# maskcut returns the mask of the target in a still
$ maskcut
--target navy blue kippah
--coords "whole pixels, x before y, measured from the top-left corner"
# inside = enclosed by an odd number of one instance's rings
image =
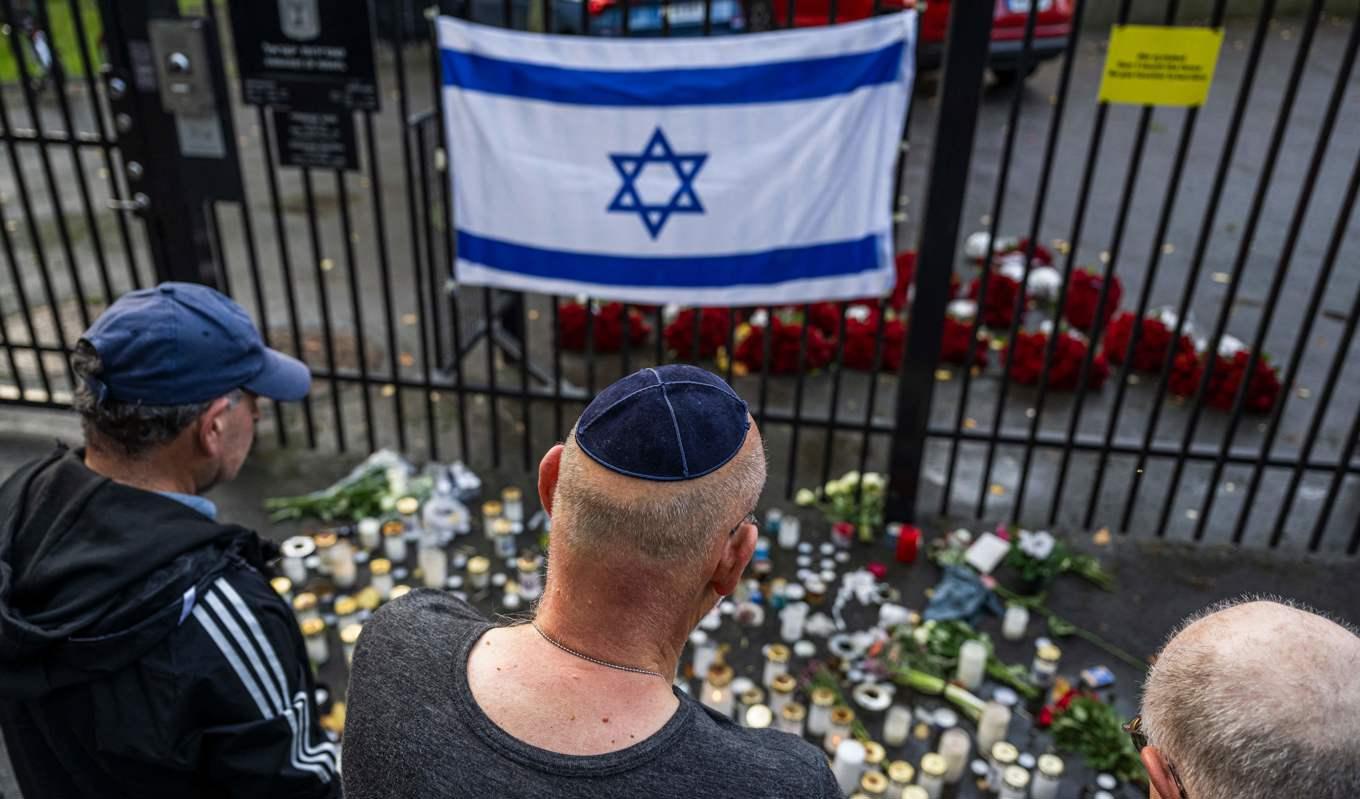
[[[696,478],[710,473],[727,463],[742,447],[751,424],[747,404],[718,376],[697,367],[680,364],[642,369],[608,386],[590,403],[579,418],[574,437],[581,450],[603,466],[624,475],[655,481],[676,481]]]

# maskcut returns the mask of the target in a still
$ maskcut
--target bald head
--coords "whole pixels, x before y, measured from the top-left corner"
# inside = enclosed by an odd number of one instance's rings
[[[1305,797],[1327,799],[1360,796],[1360,637],[1333,621],[1281,601],[1251,600],[1220,604],[1189,620],[1171,637],[1145,681],[1142,713],[1149,740],[1175,767],[1191,799],[1250,799],[1254,797]]]

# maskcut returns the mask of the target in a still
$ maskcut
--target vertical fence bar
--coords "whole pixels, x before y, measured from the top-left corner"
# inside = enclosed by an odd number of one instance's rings
[[[867,398],[864,420],[861,430],[861,444],[857,469],[861,475],[866,473],[873,431],[872,431],[874,415],[876,408],[879,380],[878,374],[882,364],[884,347],[886,324],[884,320],[889,306],[886,300],[880,299],[878,303],[878,315],[880,322],[875,330],[874,348],[869,381],[869,394]],[[818,494],[822,493],[825,482],[818,488]]]
[[[1157,394],[1144,433],[1119,527],[1123,532],[1128,530],[1168,389],[1168,380],[1177,349],[1175,345],[1183,334],[1189,306],[1194,294],[1222,194],[1253,85],[1275,0],[1263,0],[1241,82],[1213,180],[1208,206],[1205,211],[1179,302],[1170,346],[1164,358],[1159,375]],[[1156,530],[1157,537],[1165,536],[1164,526]]]
[[[398,446],[404,453],[408,448],[408,438],[405,423],[402,392],[400,388],[400,355],[395,323],[395,313],[392,292],[392,274],[389,259],[384,208],[381,186],[381,173],[376,145],[372,111],[364,111],[365,140],[369,170],[372,208],[384,315],[384,331],[391,369],[393,409],[394,419],[396,423]],[[412,235],[411,246],[417,250],[413,263],[419,261],[418,236]],[[404,116],[398,123],[405,139]],[[400,47],[400,27],[396,38]],[[414,282],[419,283],[418,276]]]
[[[220,223],[218,206],[216,202],[205,202],[205,211],[207,234],[210,248],[214,255],[213,265],[214,277],[221,292],[229,296],[234,296],[229,270],[225,255],[225,250],[220,235]]]
[[[371,384],[367,360],[366,335],[354,247],[354,233],[350,212],[350,204],[344,170],[337,168],[334,172],[336,189],[339,196],[339,211],[346,275],[350,296],[351,322],[354,332],[356,357],[359,376],[361,402],[364,414],[366,441],[370,452],[377,450],[376,428],[371,397]],[[352,115],[348,122],[353,125]]]
[[[1028,241],[1024,253],[1025,263],[1022,278],[1012,310],[1012,319],[1008,333],[1008,341],[1014,341],[1019,330],[1035,246],[1045,207],[1070,87],[1072,73],[1085,7],[1085,0],[1075,0],[1071,29],[1065,52],[1047,138],[1036,196],[1028,230]],[[988,437],[987,447],[974,515],[980,518],[984,515],[989,488],[1011,382],[1008,378],[1012,366],[1015,347],[1008,346],[1003,361],[998,396]]]
[[[520,384],[522,392],[521,407],[523,429],[522,440],[523,468],[527,473],[530,469],[533,457],[532,448],[531,389],[528,367],[530,354],[528,326],[527,296],[521,291],[519,301],[515,304],[519,305],[519,324],[521,332],[519,366]]]
[[[1027,14],[1020,56],[1017,68],[1020,77],[1011,87],[1011,100],[998,170],[997,182],[991,208],[986,254],[980,279],[975,315],[970,326],[969,341],[954,422],[955,434],[962,430],[968,402],[982,323],[981,309],[985,308],[993,259],[994,243],[1000,228],[1015,139],[1017,134],[1021,101],[1025,93],[1025,75],[1032,52],[1034,33],[1038,12],[1038,3],[1031,3]],[[956,435],[950,439],[944,486],[941,494],[940,513],[945,516],[948,512],[961,440],[960,436]],[[1079,31],[1074,27],[1070,35],[1072,41],[1078,37]],[[1050,132],[1050,139],[1057,135]]]
[[[666,351],[663,333],[664,329],[664,312],[661,306],[657,306],[654,311],[653,318],[653,323],[656,331],[655,348],[655,359],[658,366],[663,365],[666,361]],[[628,369],[626,365],[623,372],[628,373]]]
[[[347,450],[345,436],[341,394],[335,355],[332,324],[319,229],[317,222],[315,197],[310,168],[302,167],[301,174],[315,279],[320,311],[324,352],[330,385],[337,449],[343,453]]]
[[[1274,549],[1282,540],[1285,524],[1294,504],[1306,464],[1310,459],[1340,375],[1344,371],[1360,313],[1360,288],[1358,288],[1345,322],[1342,335],[1336,348],[1319,398],[1291,473],[1289,483],[1274,521],[1269,546]],[[1352,216],[1360,186],[1360,158],[1353,168],[1347,190],[1322,262],[1323,268],[1310,303],[1309,328],[1311,330],[1311,317],[1325,289],[1345,238],[1345,233]],[[1242,530],[1254,501],[1269,449],[1288,393],[1277,404],[1266,438],[1253,469],[1251,482],[1233,540],[1240,540]],[[1282,384],[1287,393],[1297,372],[1298,361],[1309,335],[1306,331],[1296,339],[1296,347],[1291,359],[1287,379]],[[1344,473],[1350,463],[1348,457],[1338,462],[1338,472]],[[1309,544],[1310,550],[1316,550],[1321,539],[1315,537]]]
[[[248,196],[243,194],[241,205],[241,214],[249,272],[251,277],[251,285],[257,310],[262,337],[266,346],[273,348],[273,343],[259,262],[250,204]],[[284,403],[271,402],[279,446],[286,447],[288,443],[287,426]]]
[[[731,385],[733,378],[735,361],[734,352],[735,348],[736,310],[730,306],[727,310],[728,315],[726,349],[726,358],[725,379]]]
[[[1357,441],[1360,437],[1360,413],[1358,413],[1345,439],[1345,445],[1337,468],[1334,472],[1323,504],[1310,535],[1309,550],[1316,550],[1321,541],[1352,459],[1356,451]],[[1360,530],[1353,533],[1346,551],[1347,555],[1355,556],[1360,549]]]
[[[1208,386],[1211,381],[1221,344],[1241,282],[1269,185],[1286,132],[1324,0],[1313,0],[1285,90],[1250,210],[1244,228],[1244,235],[1233,266],[1225,298],[1205,355],[1204,368],[1191,404],[1190,417],[1185,428],[1173,468],[1170,490],[1165,493],[1158,529],[1165,529],[1177,495],[1187,456],[1201,417]],[[1200,540],[1204,528],[1197,526],[1196,540]]]
[[[283,287],[294,353],[299,360],[305,360],[305,353],[297,305],[295,286],[288,241],[287,231],[274,164],[272,137],[264,107],[257,106],[257,119],[264,148],[264,168],[275,226],[275,235],[278,245]],[[303,400],[304,423],[309,448],[316,448],[315,424],[311,396],[307,395]]]
[[[895,431],[892,439],[888,501],[885,519],[914,521],[937,364],[954,257],[977,124],[982,81],[992,24],[991,6],[979,1],[951,3],[940,103],[922,230],[930,233],[922,236],[915,278],[915,293],[907,337],[903,375],[898,384]]]
[[[23,399],[25,394],[23,382],[14,350],[6,325],[0,320],[0,345],[5,351],[11,377],[19,399]]]
[[[822,466],[819,485],[824,486],[830,479],[831,464],[833,457],[833,445],[838,426],[839,417],[838,408],[844,368],[842,361],[844,353],[844,343],[847,332],[847,314],[850,304],[842,301],[840,308],[837,337],[833,358],[834,373],[832,383],[828,413],[828,425],[823,445]],[[880,316],[877,323],[881,327],[886,324],[886,320]],[[870,378],[876,382],[876,374]]]
[[[773,326],[775,322],[775,309],[772,305],[765,308],[766,314],[766,323],[762,331],[762,355],[759,388],[759,402],[758,424],[763,428],[766,420],[769,376],[771,367]]]
[[[565,435],[563,413],[562,374],[562,354],[560,330],[560,298],[556,295],[551,295],[552,309],[553,373],[553,396],[554,438],[555,442],[565,442]]]
[[[462,359],[462,330],[457,290],[449,293],[450,319],[453,352],[457,354],[451,361],[454,377],[454,388],[457,399],[458,431],[461,457],[470,463],[472,455],[469,442],[466,401],[467,395]],[[430,192],[430,178],[426,154],[430,152],[427,140],[426,126],[422,124],[416,127],[417,143],[420,156],[418,160],[420,184],[421,207],[428,209],[434,207]],[[441,268],[435,253],[434,220],[428,218],[425,225],[426,249],[429,256],[429,267],[432,273]],[[438,304],[438,294],[430,296],[430,305],[435,308]],[[447,227],[452,220],[445,218],[444,223]],[[440,210],[448,210],[447,201]],[[438,335],[438,329],[434,328],[432,335]],[[446,250],[446,257],[452,260],[450,253]]]
[[[808,335],[811,323],[808,303],[804,304],[802,311],[803,319],[800,334],[796,368],[796,377],[788,471],[786,485],[786,498],[793,498],[797,472],[797,455],[802,424],[802,412],[805,383],[805,370]]]

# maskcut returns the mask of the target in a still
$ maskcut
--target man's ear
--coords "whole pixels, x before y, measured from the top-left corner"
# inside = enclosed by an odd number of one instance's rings
[[[226,421],[224,417],[231,404],[226,396],[213,401],[197,420],[193,428],[196,446],[204,454],[211,458],[221,455],[223,447],[223,437]]]
[[[1147,746],[1142,749],[1140,756],[1149,776],[1152,787],[1154,799],[1180,799],[1180,792],[1162,753],[1155,746]]]
[[[718,596],[728,596],[733,592],[753,554],[758,533],[754,524],[743,523],[737,531],[728,537],[724,543],[721,557],[710,582],[711,587]]]
[[[539,470],[538,489],[541,506],[551,518],[553,511],[553,499],[559,475],[563,448],[563,444],[556,444],[544,455],[540,463]]]

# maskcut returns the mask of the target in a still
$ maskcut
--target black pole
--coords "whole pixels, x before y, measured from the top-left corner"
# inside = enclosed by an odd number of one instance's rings
[[[983,74],[987,59],[992,23],[992,5],[982,0],[954,1],[951,7],[940,102],[917,266],[903,377],[899,382],[895,430],[892,438],[887,519],[914,521],[932,397],[959,228],[976,128]]]

